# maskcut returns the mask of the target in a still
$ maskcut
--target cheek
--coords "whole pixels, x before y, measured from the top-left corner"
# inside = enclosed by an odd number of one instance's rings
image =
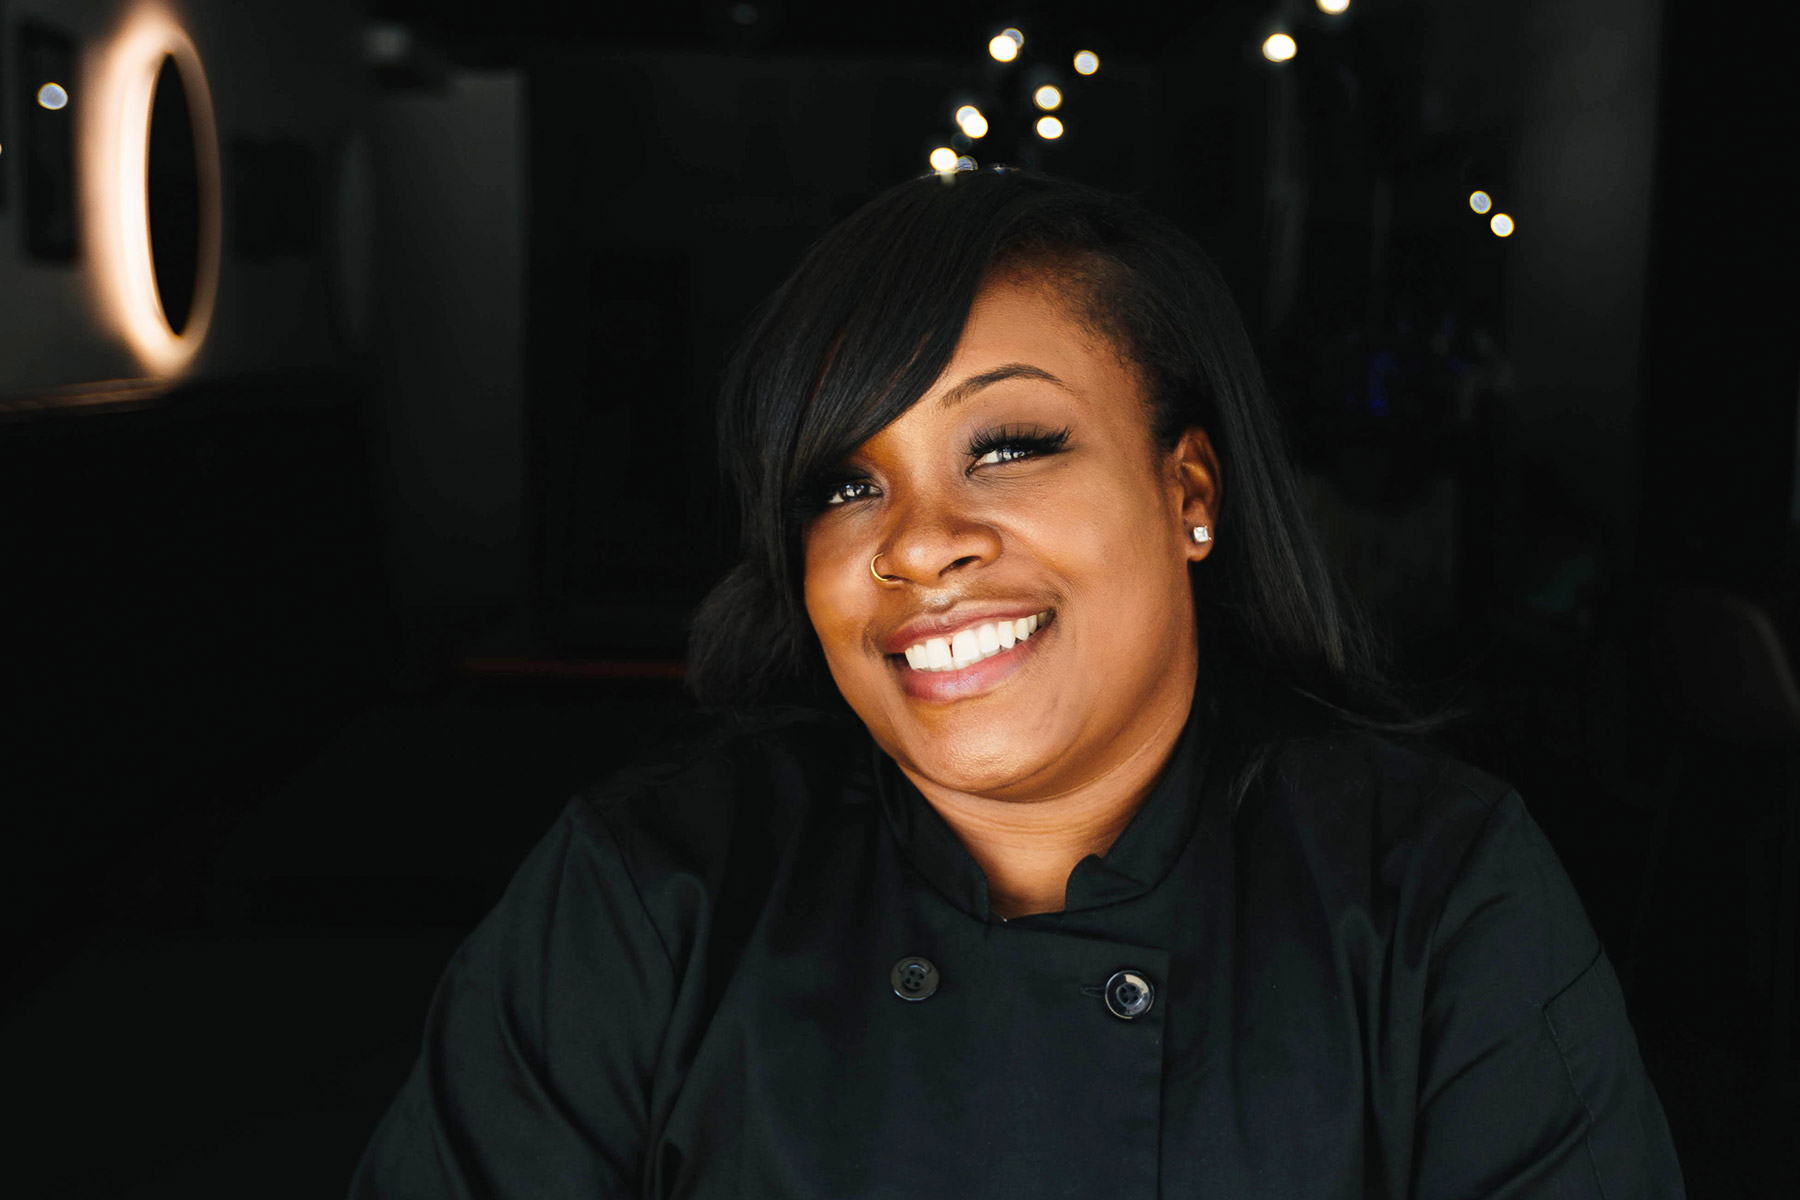
[[[805,557],[804,601],[808,615],[828,661],[835,671],[840,663],[857,656],[862,640],[862,631],[868,627],[869,615],[858,607],[867,603],[866,589],[858,588],[853,569],[826,546],[808,544]]]
[[[1172,608],[1179,608],[1187,582],[1186,556],[1171,534],[1170,517],[1164,498],[1137,479],[1108,477],[1036,509],[1029,521],[1033,556],[1061,576],[1086,602],[1080,606],[1085,619],[1097,622],[1106,635],[1100,640],[1108,644],[1160,638],[1167,632]]]

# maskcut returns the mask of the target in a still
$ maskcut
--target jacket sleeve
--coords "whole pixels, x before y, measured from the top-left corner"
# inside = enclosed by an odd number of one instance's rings
[[[675,985],[673,962],[647,914],[613,837],[596,812],[577,798],[530,854],[494,910],[481,922],[449,962],[432,1001],[419,1057],[365,1152],[349,1191],[353,1200],[425,1197],[609,1198],[638,1196],[648,1138],[648,1094],[657,1051],[668,1022]]]
[[[1497,801],[1464,859],[1434,932],[1422,1020],[1412,1194],[1419,1200],[1540,1197],[1561,1200],[1669,1200],[1685,1196],[1683,1180],[1663,1111],[1639,1053],[1617,977],[1564,868],[1515,791]]]

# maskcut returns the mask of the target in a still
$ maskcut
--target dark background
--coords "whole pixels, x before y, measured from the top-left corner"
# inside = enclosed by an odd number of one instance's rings
[[[599,4],[557,0],[192,0],[176,8],[206,63],[223,156],[225,237],[217,316],[193,372],[153,388],[94,311],[93,254],[80,241],[83,100],[134,0],[0,0],[0,968],[0,1069],[20,1113],[5,1125],[8,1169],[46,1181],[16,1195],[337,1195],[410,1062],[437,971],[568,797],[678,719],[685,616],[728,563],[730,519],[714,473],[711,402],[725,357],[752,309],[818,234],[882,187],[923,171],[958,102],[980,103],[994,128],[968,152],[1132,192],[1200,238],[1231,282],[1291,428],[1310,503],[1334,560],[1373,607],[1423,694],[1476,708],[1448,739],[1462,756],[1514,782],[1558,848],[1620,973],[1694,1196],[1787,1193],[1800,1097],[1790,992],[1800,741],[1792,646],[1800,643],[1800,364],[1792,8],[1739,2],[1356,0],[1340,19],[1298,3]],[[179,127],[151,145],[164,289],[191,295],[192,175]],[[1065,138],[1037,140],[1024,96],[1036,71],[1063,83]],[[1501,241],[1466,202],[1479,187],[1518,223]],[[1026,32],[1020,61],[1000,68],[984,47],[1007,24]],[[71,72],[62,115],[34,102],[47,69]],[[1281,26],[1301,51],[1277,67],[1257,47]],[[1077,48],[1102,56],[1091,79],[1068,70]]]

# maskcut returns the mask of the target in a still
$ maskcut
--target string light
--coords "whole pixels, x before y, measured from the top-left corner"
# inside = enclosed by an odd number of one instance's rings
[[[45,109],[54,111],[63,109],[69,103],[69,96],[67,92],[61,85],[54,82],[49,82],[41,86],[36,95],[38,104]]]
[[[1276,63],[1285,62],[1294,58],[1297,52],[1297,44],[1291,36],[1285,33],[1276,33],[1269,36],[1262,44],[1262,53],[1268,61]]]
[[[997,62],[1010,63],[1016,59],[1024,43],[1024,36],[1020,30],[1008,27],[989,41],[988,48],[990,54]]]
[[[1484,191],[1477,190],[1469,196],[1469,205],[1473,212],[1480,214],[1485,214],[1489,212],[1492,206],[1491,196]]]
[[[1512,218],[1504,213],[1497,213],[1490,219],[1490,227],[1495,235],[1502,238],[1508,237],[1514,232],[1515,226]]]
[[[1317,7],[1320,11],[1329,15],[1339,15],[1345,12],[1350,5],[1350,0],[1316,0]]]
[[[954,150],[948,147],[938,147],[931,151],[929,158],[929,165],[938,172],[948,172],[957,168],[958,157]]]
[[[1057,117],[1047,115],[1040,118],[1036,124],[1036,131],[1039,136],[1047,140],[1054,140],[1060,138],[1064,132],[1064,125]]]
[[[1093,51],[1083,49],[1074,56],[1073,64],[1076,72],[1084,76],[1091,76],[1099,69],[1099,58]]]
[[[985,116],[973,105],[964,105],[957,110],[954,119],[964,134],[972,139],[979,139],[988,132],[989,126]]]
[[[1061,90],[1052,85],[1043,85],[1036,89],[1034,96],[1034,102],[1039,108],[1047,111],[1054,110],[1061,105],[1063,98]]]

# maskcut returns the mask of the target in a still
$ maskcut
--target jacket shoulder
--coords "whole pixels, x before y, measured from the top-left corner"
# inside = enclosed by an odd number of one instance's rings
[[[1376,843],[1392,843],[1425,836],[1439,824],[1472,820],[1478,826],[1503,799],[1516,790],[1509,782],[1438,747],[1361,730],[1339,730],[1296,739],[1282,746],[1274,756],[1270,782],[1271,800],[1306,825],[1358,826]]]
[[[1365,730],[1320,733],[1284,745],[1274,754],[1261,796],[1240,815],[1258,861],[1303,863],[1308,885],[1334,912],[1359,911],[1415,952],[1423,952],[1470,856],[1494,823],[1523,808],[1511,784],[1434,746],[1413,744]]]
[[[854,782],[860,747],[866,760],[866,735],[841,716],[813,709],[790,707],[740,714],[698,713],[613,774],[580,790],[569,805],[576,820],[602,825],[641,887],[648,890],[676,875],[698,877],[713,894],[731,861],[774,854],[789,841],[813,806],[838,800]]]

